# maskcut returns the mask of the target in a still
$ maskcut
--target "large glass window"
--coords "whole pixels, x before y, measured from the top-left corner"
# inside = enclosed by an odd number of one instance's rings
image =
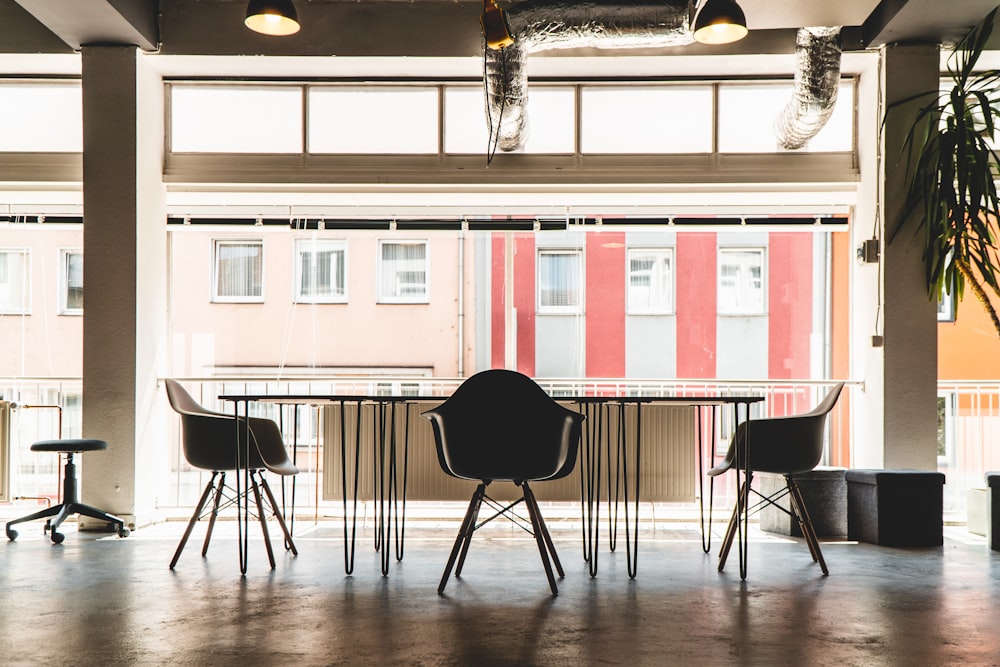
[[[425,303],[429,301],[427,241],[379,241],[379,303]]]
[[[42,83],[11,82],[0,84],[0,127],[17,130],[0,132],[0,152],[82,152],[82,108],[81,87],[78,82],[48,82]]]
[[[26,314],[30,312],[30,250],[23,248],[9,249],[0,249],[0,313],[9,314]]]
[[[370,87],[313,87],[309,89],[308,150],[313,153],[358,154],[434,154],[438,152],[439,119],[439,102],[438,89],[430,87]]]
[[[581,91],[581,153],[706,153],[712,151],[713,96],[712,86],[584,86]]]
[[[60,296],[59,313],[65,315],[78,315],[83,313],[83,252],[77,249],[66,249],[60,251]]]
[[[270,153],[299,153],[303,152],[302,91],[300,86],[248,85],[175,85],[170,88],[171,111],[170,120],[171,151],[177,152]]]
[[[215,240],[214,245],[214,300],[220,302],[263,302],[263,242],[259,240]]]
[[[341,303],[347,301],[346,286],[346,245],[344,241],[336,240],[323,240],[301,239],[296,242],[296,303]]]
[[[627,302],[628,312],[634,314],[667,314],[673,312],[673,250],[669,248],[633,248],[628,250],[628,287]]]
[[[516,152],[530,153],[567,154],[575,152],[575,88],[567,86],[546,88],[533,86],[528,97],[528,137],[523,148]],[[445,88],[445,138],[444,149],[446,153],[486,154],[488,147],[490,121],[496,128],[501,118],[487,118],[485,110],[484,93],[482,86],[450,87]]]
[[[760,248],[719,248],[718,311],[720,315],[756,315],[765,313],[764,268],[764,250]]]
[[[580,250],[538,250],[538,304],[540,312],[564,312],[579,313],[582,308],[582,254]]]

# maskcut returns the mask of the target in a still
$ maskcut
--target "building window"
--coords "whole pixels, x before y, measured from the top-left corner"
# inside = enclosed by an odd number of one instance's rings
[[[946,466],[954,463],[956,434],[957,396],[956,392],[941,392],[937,398],[937,456],[938,464]]]
[[[632,314],[668,314],[673,312],[673,250],[669,248],[633,248],[628,251],[628,289],[627,302],[628,312]]]
[[[334,240],[307,240],[303,239],[296,242],[296,303],[342,303],[347,301],[346,286],[346,263],[345,259],[346,247],[344,241]]]
[[[0,314],[28,314],[30,310],[30,253],[28,249],[0,249]]]
[[[955,297],[955,289],[953,286],[950,291],[943,288],[939,296],[938,303],[937,318],[939,322],[956,322],[957,304]]]
[[[63,315],[79,315],[83,313],[83,252],[78,249],[65,249],[60,251],[60,294],[59,313]]]
[[[425,303],[429,301],[427,241],[379,241],[379,295],[378,299],[380,303]]]
[[[216,240],[214,244],[214,302],[263,302],[263,242],[259,240],[244,240],[240,241]]]
[[[582,305],[582,253],[578,250],[540,250],[538,256],[538,304],[540,312],[567,313],[580,313]]]
[[[760,248],[720,248],[719,253],[718,295],[718,313],[724,315],[760,315],[765,313],[764,262],[764,250]]]

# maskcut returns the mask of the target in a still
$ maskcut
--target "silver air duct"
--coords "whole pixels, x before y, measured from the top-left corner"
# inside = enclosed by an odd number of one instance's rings
[[[569,0],[526,0],[505,11],[515,43],[501,50],[487,49],[484,66],[485,70],[487,119],[498,146],[502,151],[513,151],[522,147],[528,138],[526,57],[529,53],[552,49],[583,48],[632,48],[682,46],[694,42],[689,26],[689,0],[667,0],[623,2],[612,0],[591,0],[580,2]]]
[[[836,103],[840,79],[841,50],[840,39],[840,27],[810,27],[798,29],[796,42],[796,67],[793,96],[775,122],[775,131],[780,147],[791,150],[801,148],[822,129],[832,114]]]

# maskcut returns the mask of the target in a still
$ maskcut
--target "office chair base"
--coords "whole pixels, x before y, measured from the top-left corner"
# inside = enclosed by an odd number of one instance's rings
[[[63,542],[65,537],[63,533],[58,532],[58,528],[67,517],[77,514],[104,521],[122,538],[128,537],[130,533],[123,520],[116,516],[82,503],[72,502],[57,505],[7,523],[5,530],[8,539],[12,541],[17,539],[19,532],[12,528],[13,525],[45,518],[47,519],[42,532],[48,533],[53,544],[59,544]]]

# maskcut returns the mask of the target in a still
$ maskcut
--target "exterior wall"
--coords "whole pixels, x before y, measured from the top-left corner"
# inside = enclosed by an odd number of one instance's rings
[[[26,377],[79,377],[82,373],[82,317],[78,315],[60,315],[60,250],[65,249],[81,249],[83,245],[82,225],[2,223],[0,227],[0,249],[30,248],[30,315],[8,314],[0,315],[0,338],[4,343],[4,351],[0,358],[0,376]]]

